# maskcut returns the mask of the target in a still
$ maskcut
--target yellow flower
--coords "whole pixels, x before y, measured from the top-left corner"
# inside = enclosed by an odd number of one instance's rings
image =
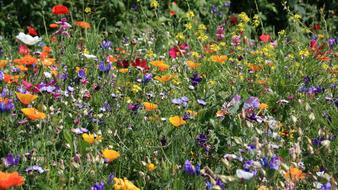
[[[88,14],[91,13],[91,8],[90,7],[86,7],[84,11],[84,12]]]
[[[151,0],[150,5],[151,8],[157,9],[159,6],[159,4],[157,0]]]
[[[38,96],[30,94],[24,94],[16,92],[17,97],[20,101],[22,103],[26,105],[27,105],[29,104],[37,98],[38,98]]]
[[[269,188],[263,185],[259,186],[257,190],[269,190]]]
[[[191,30],[192,28],[192,23],[188,22],[190,23],[188,23],[184,25],[186,29]]]
[[[33,108],[24,108],[20,110],[24,113],[25,116],[34,121],[35,120],[44,119],[46,116],[46,114],[38,111],[37,109]]]
[[[129,69],[127,68],[124,68],[117,70],[121,73],[125,73],[129,72]]]
[[[148,171],[151,172],[155,170],[156,168],[156,166],[152,163],[148,163],[147,166],[146,166]]]
[[[186,14],[187,17],[190,18],[194,17],[195,15],[193,11],[188,11]]]
[[[178,116],[173,116],[169,118],[169,122],[173,125],[178,128],[183,125],[187,123],[186,122],[185,119],[184,121],[182,117]]]
[[[98,142],[102,140],[102,136],[89,133],[88,135],[88,133],[84,133],[83,135],[82,133],[82,137],[84,141],[90,144],[95,144],[93,143]]]
[[[198,58],[196,57],[200,57],[200,54],[197,52],[193,51],[192,54],[192,56]]]
[[[215,52],[219,51],[220,49],[220,47],[216,44],[212,44],[211,46],[210,44],[210,49]]]
[[[159,105],[148,102],[144,102],[144,104],[143,104],[147,112],[148,111],[152,111],[158,108],[158,106]]]
[[[260,103],[259,108],[261,110],[266,110],[268,108],[268,104],[264,103]]]
[[[103,157],[107,162],[111,162],[119,158],[120,157],[120,153],[114,150],[106,149],[105,148],[102,152]]]
[[[183,33],[181,32],[179,32],[178,34],[177,32],[176,39],[179,40],[183,41],[185,38]]]
[[[152,50],[148,50],[145,56],[146,58],[150,58],[154,57],[154,52]]]
[[[0,68],[4,68],[7,64],[9,62],[6,60],[0,60]]]
[[[116,177],[112,180],[114,180],[114,190],[141,190],[137,187],[131,182],[127,179],[125,178],[121,179],[123,178],[116,178]]]
[[[197,37],[198,39],[199,40],[203,42],[207,40],[208,40],[209,37],[205,34],[203,33],[201,34]]]
[[[134,84],[132,87],[132,91],[135,93],[139,92],[141,89],[142,88],[138,85]]]
[[[207,29],[205,25],[203,24],[199,24],[198,26],[198,30],[205,31]]]
[[[241,12],[239,15],[239,17],[242,21],[242,22],[246,23],[250,21],[250,19],[245,12]]]

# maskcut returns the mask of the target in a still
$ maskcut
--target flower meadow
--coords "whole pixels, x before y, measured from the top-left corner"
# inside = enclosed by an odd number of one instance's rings
[[[317,189],[326,190],[337,189],[338,163],[338,144],[337,140],[338,114],[337,76],[338,70],[338,41],[334,25],[323,17],[311,23],[304,22],[301,14],[288,9],[289,26],[279,32],[265,26],[261,15],[230,14],[228,2],[212,5],[206,20],[202,20],[195,8],[184,11],[174,2],[165,5],[160,1],[152,0],[146,3],[138,1],[132,8],[136,17],[146,9],[152,13],[134,21],[134,26],[124,30],[122,35],[113,35],[105,31],[102,23],[92,22],[90,14],[96,7],[84,7],[83,20],[75,20],[72,15],[73,8],[62,4],[52,5],[51,13],[55,22],[44,24],[46,30],[38,30],[32,25],[22,27],[21,32],[12,36],[0,38],[0,189],[80,189],[101,190],[105,189],[124,190],[155,189],[206,189],[210,190],[237,189]],[[170,6],[170,12],[161,11],[162,6]]]

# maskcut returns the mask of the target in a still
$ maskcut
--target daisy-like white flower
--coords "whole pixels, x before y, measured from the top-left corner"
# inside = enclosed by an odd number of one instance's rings
[[[32,36],[28,34],[23,34],[25,33],[21,32],[16,36],[16,40],[17,39],[23,43],[27,45],[34,45],[41,41],[42,39],[42,38],[38,36],[32,37]]]

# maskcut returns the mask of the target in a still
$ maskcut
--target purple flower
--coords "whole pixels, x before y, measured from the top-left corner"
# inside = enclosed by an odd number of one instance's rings
[[[324,185],[322,185],[321,190],[331,190],[331,186],[330,182],[328,182]]]
[[[193,77],[189,78],[191,79],[191,82],[193,86],[197,86],[202,80],[202,77],[197,73],[193,74]]]
[[[329,44],[332,49],[333,47],[336,43],[336,40],[334,38],[330,38],[328,41]]]
[[[281,162],[280,158],[277,156],[273,156],[270,161],[269,163],[269,167],[274,170],[278,170],[280,166]]]
[[[224,28],[223,26],[218,26],[216,32],[216,39],[219,41],[223,39],[224,39],[225,35]]]
[[[252,160],[247,160],[249,161],[245,161],[243,166],[244,170],[249,171],[251,166],[253,165],[254,161]]]
[[[152,74],[150,73],[146,73],[143,78],[142,83],[146,83],[150,81],[151,79],[152,81]]]
[[[6,100],[2,101],[0,101],[0,112],[7,112],[12,110],[13,108],[14,110],[14,104],[12,99],[8,99],[6,102]]]
[[[129,103],[128,106],[128,110],[135,111],[137,111],[140,106],[139,104],[135,103]]]
[[[108,102],[104,102],[103,106],[100,108],[100,111],[103,112],[108,112],[112,111],[112,109],[109,103]]]
[[[254,108],[258,109],[256,108],[259,108],[260,103],[258,98],[256,97],[251,96],[244,104],[244,109]]]
[[[0,71],[0,80],[1,82],[4,78],[4,74],[3,71]]]
[[[6,167],[8,167],[18,165],[19,161],[20,161],[20,157],[19,155],[15,156],[12,155],[14,154],[9,153],[6,157],[2,159],[5,166]]]
[[[112,42],[108,40],[103,40],[100,45],[102,49],[110,49],[112,45]]]
[[[86,77],[86,75],[85,70],[81,68],[78,72],[78,77],[82,79]]]
[[[99,64],[99,70],[102,72],[109,72],[111,69],[112,66],[109,62],[106,66],[104,62],[105,61],[101,61]]]
[[[78,135],[85,133],[87,133],[89,130],[85,128],[72,128],[71,131]]]
[[[41,174],[42,173],[46,172],[45,171],[43,168],[37,165],[33,165],[35,166],[31,166],[25,169],[27,170],[24,170],[28,173],[31,173],[35,171]]]
[[[260,162],[263,167],[268,167],[269,166],[268,159],[266,157],[262,157],[264,158],[260,159]]]
[[[335,102],[335,104],[338,108],[338,98],[336,98],[334,104]]]
[[[204,100],[200,99],[197,99],[198,104],[202,106],[205,106],[207,104]]]
[[[194,175],[195,171],[194,172],[194,167],[189,160],[186,160],[184,166],[184,171],[189,174],[192,175]]]
[[[172,103],[178,105],[183,105],[185,108],[187,106],[189,99],[188,97],[184,96],[183,97],[175,99],[172,99]]]
[[[309,84],[311,82],[311,78],[309,76],[305,76],[304,78],[304,82],[305,84]]]
[[[216,181],[216,185],[220,187],[222,189],[226,188],[225,187],[225,184],[223,183],[221,179],[218,178]]]
[[[185,112],[183,116],[183,120],[187,120],[191,118],[190,113],[186,112]]]
[[[216,5],[212,5],[211,8],[211,12],[212,14],[216,14],[218,11],[218,9]]]
[[[91,188],[91,190],[104,190],[104,182],[96,182]]]
[[[0,47],[0,57],[2,57],[4,52],[2,47]]]
[[[115,177],[114,173],[111,173],[108,178],[108,182],[106,183],[111,184],[113,183],[114,176]]]

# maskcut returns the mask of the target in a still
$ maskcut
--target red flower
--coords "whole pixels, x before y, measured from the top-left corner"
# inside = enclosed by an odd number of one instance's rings
[[[320,24],[314,24],[312,28],[314,29],[312,30],[320,30],[321,28]]]
[[[19,51],[18,52],[23,55],[26,55],[30,53],[30,49],[25,45],[21,44],[19,47]]]
[[[179,50],[175,47],[174,47],[170,49],[169,52],[169,56],[174,59],[175,57],[176,59],[178,52],[179,54]]]
[[[129,61],[127,60],[121,60],[117,61],[117,66],[121,68],[128,68],[129,66]]]
[[[175,16],[176,14],[176,12],[174,11],[170,11],[170,16]]]
[[[175,58],[180,55],[183,54],[185,54],[189,48],[189,45],[187,43],[184,43],[180,44],[178,46],[172,47],[169,51],[169,56],[174,59]]]
[[[33,36],[37,36],[38,34],[35,28],[31,26],[29,26],[27,27],[28,33],[29,35]]]
[[[145,71],[148,71],[149,69],[148,64],[147,66],[147,61],[144,59],[136,58],[135,61],[132,62],[132,66],[135,67],[140,68]]]
[[[236,16],[232,15],[231,15],[229,19],[231,24],[234,25],[236,25],[238,22],[238,20]]]
[[[69,9],[65,6],[60,4],[58,5],[54,5],[56,6],[52,7],[52,13],[56,15],[62,15],[67,14],[69,13]]]
[[[262,34],[259,38],[261,41],[265,43],[270,41],[270,35],[266,34]]]

